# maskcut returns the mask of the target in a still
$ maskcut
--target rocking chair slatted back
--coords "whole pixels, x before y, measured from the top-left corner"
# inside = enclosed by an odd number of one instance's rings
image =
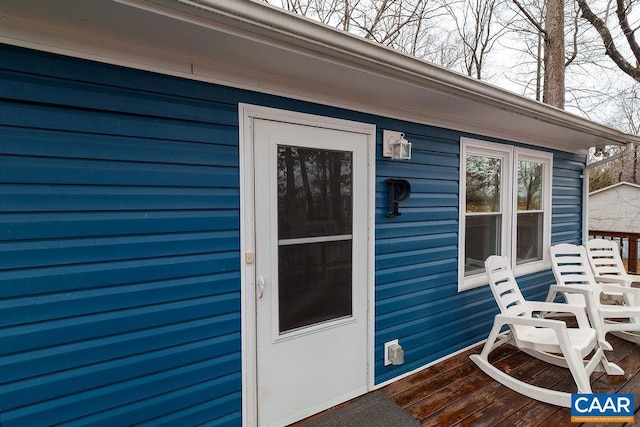
[[[531,313],[521,292],[518,286],[512,271],[509,266],[509,262],[508,258],[501,256],[491,256],[485,261],[486,270],[489,276],[490,282],[490,287],[502,314],[519,317],[529,317]],[[512,325],[512,330],[516,338],[532,327],[519,325]]]
[[[487,272],[490,278],[490,287],[497,303],[502,313],[514,316],[527,315],[525,300],[518,287],[512,272],[508,267],[509,263],[507,257],[497,256],[492,256],[487,259],[485,264]]]
[[[562,243],[551,247],[550,252],[552,260],[552,269],[558,283],[564,285],[592,285],[597,284],[587,260],[585,247],[569,244]],[[572,294],[568,293],[564,295],[567,302],[571,304],[583,305],[587,304],[583,296],[578,294]]]
[[[594,272],[598,276],[625,276],[626,269],[620,255],[618,245],[615,241],[603,239],[594,239],[587,242],[587,251],[590,264]]]
[[[594,239],[587,242],[586,249],[589,262],[595,276],[596,281],[616,283],[624,287],[638,286],[640,282],[640,275],[628,273],[622,259],[617,242],[612,240],[600,239]],[[623,297],[624,304],[628,306],[639,306],[638,298],[626,292]],[[634,316],[633,323],[640,323],[640,318]]]

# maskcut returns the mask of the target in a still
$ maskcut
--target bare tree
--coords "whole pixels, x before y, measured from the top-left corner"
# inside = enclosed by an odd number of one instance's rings
[[[564,110],[565,96],[565,63],[564,20],[564,4],[563,0],[547,0],[547,12],[545,21],[544,44],[544,58],[545,68],[544,79],[543,102]]]
[[[300,15],[309,17],[325,24],[348,31],[351,20],[351,5],[349,1],[341,0],[282,0],[280,1],[270,1],[282,8]],[[269,0],[265,0],[266,3],[270,3]]]
[[[589,173],[589,193],[609,186],[615,183],[612,170],[608,168],[597,168],[593,170]]]
[[[542,92],[542,101],[563,110],[565,102],[565,69],[575,58],[577,54],[577,42],[573,43],[570,57],[565,57],[565,13],[563,0],[547,0],[542,3],[536,2],[527,6],[518,0],[511,0],[525,19],[534,29],[537,38],[536,61],[536,99],[540,100],[540,92]],[[572,41],[576,40],[577,28],[573,32]]]
[[[508,28],[507,44],[503,47],[510,53],[513,58],[512,64],[506,68],[514,71],[509,78],[510,81],[522,87],[522,93],[533,97],[538,101],[542,101],[542,83],[544,67],[543,58],[543,47],[544,19],[546,12],[545,2],[533,1],[529,2],[525,0],[513,1],[506,2],[507,6],[511,5],[512,16],[502,17],[503,25]]]
[[[447,2],[443,0],[267,0],[267,2],[296,13],[349,32],[447,68],[456,68],[462,60],[463,50],[451,35],[451,29],[443,28],[443,22],[450,17],[447,7]]]
[[[622,181],[638,183],[640,179],[639,167],[640,163],[638,147],[634,147],[633,155],[626,155],[594,169],[590,174],[590,192]],[[611,112],[607,123],[612,126],[630,134],[640,134],[640,85],[636,84],[630,88],[618,92],[615,97],[615,102],[610,105]],[[591,153],[591,162],[619,153],[624,148],[617,146],[606,146],[598,157]]]
[[[479,79],[483,79],[483,66],[488,55],[503,32],[505,27],[498,27],[495,21],[499,1],[495,0],[463,0],[455,3],[445,2],[446,7],[452,17],[462,48],[462,54],[464,62],[464,70],[467,75]]]
[[[446,13],[445,7],[440,3],[434,0],[270,0],[274,4],[292,12],[303,15],[321,22],[352,33],[398,50],[413,54],[418,53],[422,40],[437,23],[437,19]]]
[[[572,109],[595,120],[603,120],[602,112],[612,109],[606,106],[616,102],[616,94],[621,90],[620,79],[614,75],[622,69],[638,81],[640,55],[635,39],[638,0],[353,0],[264,0],[264,1],[447,68],[481,79],[508,86],[526,95],[562,108]],[[500,68],[492,68],[500,59],[504,61]],[[595,48],[602,45],[604,39],[607,49]],[[606,61],[605,51],[614,61]]]
[[[614,104],[615,108],[609,121],[610,125],[630,134],[636,135],[640,134],[640,84],[635,84],[634,86],[619,93]],[[633,156],[624,156],[607,166],[612,170],[615,182],[619,182],[623,181],[639,183],[640,175],[638,169],[640,165],[639,158],[640,154],[637,145],[634,149]],[[618,152],[623,148],[617,147],[608,147],[610,153],[614,153]]]

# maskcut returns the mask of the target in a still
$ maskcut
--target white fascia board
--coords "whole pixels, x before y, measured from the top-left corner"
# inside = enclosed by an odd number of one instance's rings
[[[369,41],[264,4],[251,1],[207,0],[117,0],[113,2],[56,1],[55,6],[34,0],[3,0],[0,4],[0,41],[47,51],[188,78],[211,82],[399,119],[566,151],[585,154],[588,147],[600,144],[640,143],[640,137],[632,136],[465,76],[444,69]],[[129,19],[129,25],[122,25],[115,16]]]

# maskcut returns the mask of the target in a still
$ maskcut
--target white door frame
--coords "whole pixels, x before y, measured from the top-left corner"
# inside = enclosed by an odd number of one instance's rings
[[[367,198],[368,202],[367,211],[367,297],[368,301],[367,326],[368,331],[367,344],[368,350],[367,385],[369,392],[374,386],[374,282],[375,272],[374,267],[375,163],[376,143],[375,145],[376,129],[375,125],[294,112],[240,103],[239,108],[240,199],[241,304],[242,378],[242,412],[243,426],[257,426],[257,420],[256,318],[255,269],[255,214],[253,135],[253,119],[257,118],[318,127],[355,132],[367,135]]]

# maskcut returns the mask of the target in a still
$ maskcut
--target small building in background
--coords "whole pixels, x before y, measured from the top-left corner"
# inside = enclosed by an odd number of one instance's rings
[[[591,237],[598,237],[616,240],[620,248],[622,257],[629,272],[634,273],[638,272],[640,225],[638,221],[640,217],[640,185],[627,182],[621,182],[590,193],[588,203],[589,227],[589,233]]]
[[[640,185],[633,183],[625,182],[621,182],[605,188],[589,193],[589,230],[631,233],[640,233]]]

